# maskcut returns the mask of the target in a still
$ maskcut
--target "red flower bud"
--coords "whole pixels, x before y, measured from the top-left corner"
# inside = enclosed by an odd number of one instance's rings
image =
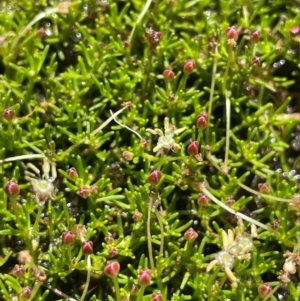
[[[108,245],[109,244],[110,244],[114,242],[115,241],[112,235],[112,234],[109,233],[107,237],[104,238],[104,239]]]
[[[31,289],[28,287],[24,287],[23,289],[22,287],[22,291],[21,294],[24,299],[30,299],[31,297]]]
[[[192,156],[196,156],[199,152],[199,143],[196,141],[192,141],[188,146],[187,150],[188,154]]]
[[[88,197],[90,191],[88,187],[83,186],[79,188],[76,193],[81,197],[85,199]]]
[[[290,33],[292,37],[294,37],[298,35],[299,35],[300,29],[300,27],[296,25],[296,26],[291,27],[290,29]]]
[[[259,57],[256,56],[252,58],[252,64],[255,65],[260,65],[261,61]]]
[[[138,222],[139,221],[140,221],[143,215],[141,212],[137,211],[135,211],[132,217],[134,221]]]
[[[151,297],[151,301],[162,301],[163,299],[163,297],[161,293],[154,292]]]
[[[90,188],[90,194],[95,195],[98,193],[98,186],[96,185],[92,185]]]
[[[258,31],[254,31],[251,33],[250,40],[252,43],[258,43],[260,39],[260,32]]]
[[[264,283],[260,285],[259,284],[258,290],[259,296],[262,298],[264,298],[268,296],[272,290],[272,288],[269,283]]]
[[[24,266],[16,264],[13,269],[10,273],[16,277],[21,277],[25,274],[25,270]]]
[[[184,237],[189,243],[193,243],[196,239],[198,236],[197,232],[192,228],[190,228],[184,233]]]
[[[149,143],[149,141],[145,139],[142,139],[140,143],[143,147],[147,147]]]
[[[112,257],[116,256],[118,253],[117,249],[115,247],[111,247],[108,251],[109,256]]]
[[[9,109],[11,108],[6,108],[3,113],[4,120],[5,119],[9,121],[11,120],[15,117],[16,113],[15,110]]]
[[[147,269],[143,269],[145,270],[140,270],[138,276],[138,283],[141,285],[146,286],[150,285],[151,281],[151,270]]]
[[[231,198],[227,198],[225,201],[225,204],[230,207],[235,203],[235,200],[234,199],[230,197]]]
[[[208,197],[204,194],[199,194],[197,200],[198,205],[205,206],[207,206],[209,201]]]
[[[64,245],[70,245],[74,243],[75,239],[73,233],[70,231],[65,231],[67,232],[63,232],[62,235],[62,241]]]
[[[127,161],[131,161],[133,159],[134,155],[134,153],[129,151],[124,151],[122,155],[123,158]]]
[[[193,71],[196,65],[194,61],[192,60],[188,60],[184,65],[183,69],[184,73],[189,74]]]
[[[202,112],[204,113],[200,113],[197,117],[196,124],[197,128],[202,129],[206,128],[207,124],[207,116],[206,112]]]
[[[233,26],[229,27],[226,30],[226,34],[228,39],[232,39],[236,41],[238,38],[238,33],[235,27]]]
[[[68,176],[73,180],[77,179],[78,178],[78,174],[76,168],[74,167],[72,167],[68,169],[67,172]]]
[[[93,242],[91,241],[87,241],[89,242],[82,242],[82,253],[85,255],[89,255],[93,253]]]
[[[153,185],[157,185],[159,182],[162,176],[162,175],[161,171],[157,170],[152,170],[148,176],[148,182]]]
[[[164,70],[163,74],[165,81],[166,81],[168,82],[173,80],[175,76],[174,72],[171,70],[168,69]]]
[[[266,183],[259,183],[258,186],[259,191],[264,194],[269,194],[271,191],[269,185]]]
[[[117,277],[120,270],[120,264],[116,261],[108,261],[104,269],[104,271],[105,275],[112,278]]]
[[[13,198],[14,198],[18,196],[20,192],[20,188],[18,184],[15,182],[11,180],[5,185],[4,189],[8,197]]]

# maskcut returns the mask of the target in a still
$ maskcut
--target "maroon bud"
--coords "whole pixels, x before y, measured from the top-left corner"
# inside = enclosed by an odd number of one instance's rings
[[[13,198],[17,197],[18,196],[20,192],[20,188],[18,184],[11,180],[5,185],[4,189],[8,197]]]
[[[116,261],[108,261],[104,269],[104,271],[105,275],[112,278],[117,277],[120,270],[120,264]]]
[[[46,31],[44,27],[42,27],[37,30],[37,35],[41,37],[47,36],[46,35]]]
[[[163,74],[165,81],[169,82],[173,80],[175,76],[174,72],[172,70],[168,69],[164,70]]]
[[[25,270],[24,266],[16,264],[11,272],[11,274],[15,276],[16,277],[21,277],[25,274]]]
[[[192,156],[196,156],[199,152],[199,143],[197,141],[193,141],[189,143],[187,150],[188,154]]]
[[[188,60],[184,65],[183,70],[185,74],[189,74],[192,73],[192,72],[194,69],[196,65],[194,61],[192,60]]]
[[[266,297],[271,293],[272,289],[272,288],[269,283],[262,283],[264,284],[259,285],[258,289],[258,293],[261,298],[265,298]]]
[[[260,65],[261,63],[261,61],[259,57],[256,56],[252,58],[252,64],[255,65]]]
[[[131,161],[133,159],[134,155],[134,153],[129,151],[124,151],[122,155],[123,158],[127,161]]]
[[[32,294],[31,293],[31,289],[28,287],[24,287],[23,289],[22,287],[22,291],[21,294],[24,299],[30,299]]]
[[[199,194],[197,200],[198,205],[205,206],[207,206],[209,201],[208,197],[204,194]]]
[[[118,253],[117,249],[115,247],[111,247],[108,251],[109,256],[112,257],[116,256]]]
[[[130,45],[128,40],[124,40],[123,43],[124,48],[128,48],[129,46]]]
[[[110,244],[114,242],[115,241],[112,235],[112,234],[109,233],[107,237],[104,238],[104,239],[108,245],[109,244]]]
[[[138,286],[134,284],[133,284],[131,288],[130,294],[136,294],[138,291]]]
[[[259,183],[258,186],[259,191],[264,194],[269,194],[271,191],[269,185],[266,183]]]
[[[185,168],[183,171],[185,176],[189,178],[190,177],[194,174],[193,173],[192,169],[188,168]]]
[[[85,199],[88,197],[90,191],[88,187],[83,186],[79,188],[76,193],[81,197]]]
[[[184,234],[184,238],[190,243],[192,243],[197,239],[198,235],[196,231],[192,228],[189,228]]]
[[[157,185],[159,182],[162,176],[162,175],[161,171],[157,170],[152,170],[148,176],[148,182],[153,185]]]
[[[290,29],[290,33],[292,37],[294,37],[298,35],[299,35],[300,30],[299,26],[296,25],[296,26],[291,27]]]
[[[271,225],[272,229],[276,230],[277,229],[279,228],[281,222],[280,219],[278,219],[274,221]]]
[[[143,147],[147,147],[149,143],[149,141],[145,139],[142,139],[140,143]]]
[[[96,185],[92,185],[90,188],[90,194],[95,195],[98,193],[98,186]]]
[[[235,203],[235,200],[232,198],[228,198],[225,200],[225,204],[230,207]]]
[[[68,169],[67,172],[67,173],[70,178],[70,179],[74,180],[78,178],[78,174],[76,168],[74,167],[72,167]]]
[[[202,129],[206,128],[207,124],[207,116],[206,112],[202,112],[204,113],[200,113],[197,117],[196,124],[197,128]]]
[[[140,270],[138,276],[138,283],[143,286],[147,286],[150,285],[151,281],[151,270],[147,269],[143,269],[145,270]]]
[[[135,211],[132,217],[134,221],[138,222],[139,221],[140,221],[143,215],[141,212],[137,211]]]
[[[233,26],[229,27],[226,30],[226,34],[228,39],[232,39],[236,41],[238,38],[238,33],[235,27]]]
[[[254,44],[259,42],[260,38],[260,32],[258,31],[253,31],[250,36],[250,41]]]
[[[62,241],[64,245],[70,245],[74,243],[75,239],[75,238],[72,232],[70,231],[66,231],[62,233]]]
[[[170,94],[168,97],[169,102],[170,101],[174,101],[175,99],[175,94]]]
[[[9,121],[11,120],[15,117],[16,113],[15,110],[9,109],[11,108],[6,108],[3,113],[4,120],[5,119]]]
[[[162,301],[163,299],[163,297],[161,293],[154,292],[151,297],[151,301]]]
[[[82,253],[85,255],[89,255],[93,253],[93,242],[91,241],[87,241],[89,242],[82,242]]]

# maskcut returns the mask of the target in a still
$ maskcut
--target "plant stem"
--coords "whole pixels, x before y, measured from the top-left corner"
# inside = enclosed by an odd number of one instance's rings
[[[42,211],[44,207],[42,206],[38,206],[38,211],[36,217],[36,219],[34,225],[32,229],[32,233],[33,235],[37,235],[38,226],[41,218],[40,219],[42,212]]]
[[[206,133],[206,144],[209,144],[209,141],[210,121],[212,109],[213,100],[215,87],[216,74],[217,68],[218,56],[217,58],[218,52],[217,46],[216,45],[215,51],[213,64],[212,73],[212,78],[210,92],[209,102],[208,111],[208,115]]]
[[[134,37],[136,30],[137,26],[140,24],[148,10],[152,2],[152,0],[147,0],[144,7],[139,16],[133,27],[128,40],[129,42],[129,47],[131,47],[132,41]]]
[[[139,291],[137,300],[135,301],[143,301],[144,292],[146,287],[145,285],[142,285]]]
[[[116,297],[116,301],[121,301],[121,298],[119,285],[117,277],[112,277],[113,282],[115,290]]]
[[[88,255],[86,256],[87,268],[87,277],[85,286],[84,290],[80,299],[80,301],[84,301],[85,298],[87,293],[90,282],[91,272],[91,259],[90,255]]]
[[[271,229],[267,226],[259,222],[254,219],[239,212],[234,211],[234,210],[223,203],[219,200],[206,189],[207,188],[202,187],[202,192],[206,195],[214,202],[222,208],[229,212],[230,213],[235,215],[241,218],[266,230],[270,230]]]
[[[230,129],[231,109],[231,105],[227,88],[227,82],[230,64],[231,64],[232,53],[232,49],[231,47],[229,48],[228,59],[225,73],[224,80],[223,91],[225,96],[226,116],[226,129],[225,148],[225,154],[224,163],[225,167],[228,167],[229,148],[230,140]]]
[[[148,206],[148,210],[147,225],[147,229],[148,247],[149,256],[150,266],[153,273],[155,269],[153,255],[152,245],[151,236],[151,217],[152,203],[152,199],[151,197]]]
[[[148,84],[150,79],[150,75],[152,64],[152,60],[153,52],[149,46],[148,49],[148,58],[146,68],[145,74],[142,86],[142,90],[141,97],[142,101],[145,101],[145,96]]]
[[[156,216],[159,224],[161,235],[160,253],[161,256],[163,256],[164,246],[164,232],[163,223],[159,212],[156,208],[155,210]]]

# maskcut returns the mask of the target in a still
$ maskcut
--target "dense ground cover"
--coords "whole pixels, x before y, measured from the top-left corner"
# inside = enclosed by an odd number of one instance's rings
[[[300,162],[300,60],[300,7],[298,1],[269,1],[147,0],[117,1],[95,0],[61,1],[2,1],[0,5],[0,180],[0,300],[153,300],[237,300],[299,300],[300,228],[300,198],[299,194]]]

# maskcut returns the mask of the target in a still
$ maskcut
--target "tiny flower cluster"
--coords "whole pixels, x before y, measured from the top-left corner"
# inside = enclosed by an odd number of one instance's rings
[[[242,227],[238,226],[234,231],[230,229],[226,232],[222,229],[222,244],[223,244],[222,248],[223,250],[217,253],[213,257],[214,259],[209,263],[206,269],[208,273],[216,264],[222,267],[228,279],[232,282],[236,282],[238,280],[235,276],[232,271],[233,266],[237,259],[240,260],[245,260],[250,259],[251,254],[250,253],[253,247],[253,242],[251,236],[247,234],[243,233]]]
[[[169,122],[169,118],[166,117],[164,121],[164,132],[160,129],[157,128],[153,130],[154,129],[147,129],[148,132],[154,135],[159,135],[159,140],[158,138],[157,146],[152,150],[160,154],[167,154],[171,149],[173,152],[177,152],[181,147],[180,145],[176,143],[174,139],[174,135],[177,135],[181,133],[186,129],[185,127],[177,129],[174,125]]]
[[[280,276],[277,278],[280,280],[285,283],[291,282],[290,281],[290,275],[296,274],[297,270],[297,266],[299,266],[300,264],[300,254],[297,252],[292,252],[288,251],[284,254],[285,260],[285,262],[281,271],[280,272]]]

